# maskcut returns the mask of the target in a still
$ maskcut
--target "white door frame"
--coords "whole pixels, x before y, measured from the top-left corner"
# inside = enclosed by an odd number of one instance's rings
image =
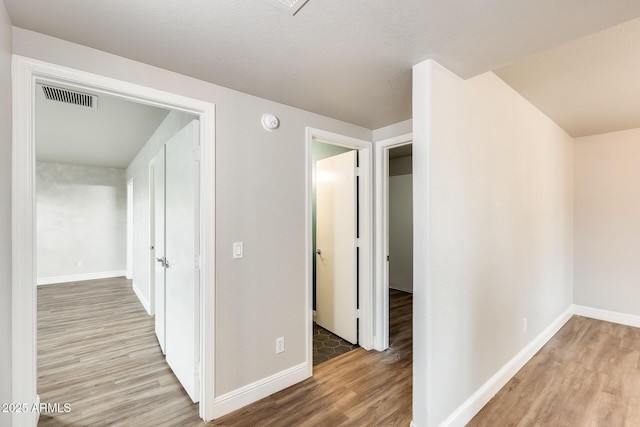
[[[389,243],[388,212],[388,202],[389,170],[388,153],[390,149],[412,143],[413,139],[412,132],[403,135],[375,142],[375,207],[375,290],[376,312],[381,320],[377,324],[373,349],[384,352],[389,346],[389,286],[388,279],[389,271],[387,259]]]
[[[134,228],[133,219],[134,216],[133,211],[133,201],[134,183],[134,179],[130,178],[127,182],[127,228],[126,237],[127,241],[126,256],[126,279],[133,279],[133,226]]]
[[[156,259],[155,254],[155,194],[154,171],[156,160],[154,156],[149,162],[148,167],[148,191],[149,223],[148,260],[149,296],[149,302],[148,313],[153,316],[156,314],[155,305],[156,307],[155,276]]]
[[[148,270],[149,304],[149,314],[155,316],[155,331],[157,337],[158,325],[160,321],[164,322],[164,310],[160,312],[155,308],[158,306],[158,294],[156,290],[157,285],[156,280],[156,270],[158,266],[157,255],[160,255],[157,250],[156,231],[156,202],[157,192],[155,180],[155,169],[157,165],[158,156],[162,153],[162,169],[164,174],[165,168],[165,145],[162,145],[159,150],[148,163],[149,205],[149,240],[148,244],[149,248]],[[158,338],[162,352],[166,355],[165,341]],[[164,249],[160,252],[164,256]],[[159,319],[160,314],[163,318]],[[164,333],[164,324],[163,326],[163,335]],[[162,295],[164,299],[164,292]]]
[[[200,118],[201,158],[200,181],[200,229],[201,279],[200,318],[201,402],[199,406],[200,416],[207,421],[215,418],[214,392],[215,272],[215,104],[102,76],[20,56],[13,55],[12,73],[13,91],[12,192],[12,402],[19,402],[29,406],[40,401],[37,392],[36,292],[35,195],[35,134],[34,130],[35,112],[35,81],[60,82],[79,87],[90,87],[92,91],[115,95],[134,101],[193,114]],[[38,413],[29,411],[22,413],[13,413],[12,425],[16,427],[36,426]]]
[[[326,143],[359,150],[360,184],[360,249],[359,270],[360,274],[359,293],[359,345],[367,350],[373,349],[373,334],[376,317],[373,301],[373,158],[373,144],[369,141],[362,140],[322,130],[306,127],[306,190],[305,194],[306,214],[305,224],[306,236],[305,246],[306,250],[306,311],[305,315],[307,320],[306,331],[307,359],[308,373],[311,377],[313,370],[313,325],[312,302],[313,282],[312,255],[312,170],[312,140],[316,139]]]

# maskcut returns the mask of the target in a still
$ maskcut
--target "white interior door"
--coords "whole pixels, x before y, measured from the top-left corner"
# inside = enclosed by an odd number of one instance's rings
[[[351,151],[316,162],[316,323],[351,343],[357,343],[357,263],[356,240],[357,213],[356,170],[356,151]]]
[[[155,292],[155,303],[152,301],[154,305],[155,319],[155,330],[157,338],[163,353],[166,354],[165,335],[165,270],[163,261],[166,255],[165,252],[165,148],[163,147],[151,162],[152,174],[151,196],[153,204],[153,237],[151,247],[151,258]]]
[[[199,145],[199,122],[195,119],[166,143],[165,183],[165,243],[166,251],[165,318],[166,360],[190,397],[196,403],[199,399],[199,376],[196,369],[199,361],[199,270],[197,261],[199,253],[198,227],[199,223],[199,164],[196,159]]]

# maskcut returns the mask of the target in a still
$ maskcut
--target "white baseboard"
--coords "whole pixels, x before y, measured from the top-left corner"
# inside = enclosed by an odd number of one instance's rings
[[[310,370],[307,363],[303,363],[293,367],[225,394],[215,399],[215,414],[216,418],[220,417],[277,392],[304,380],[308,378]]]
[[[505,365],[479,389],[446,419],[440,425],[440,427],[445,427],[463,426],[467,424],[489,401],[554,335],[571,317],[573,313],[574,306],[571,306],[559,316],[530,343]]]
[[[73,275],[57,276],[43,277],[37,278],[37,282],[36,282],[38,286],[43,285],[82,281],[108,278],[121,277],[125,276],[126,272],[125,270],[119,270],[115,271],[110,271],[102,272],[88,273]]]
[[[27,406],[27,411],[17,411],[4,413],[0,419],[1,421],[5,416],[9,421],[11,426],[16,427],[36,427],[40,418],[40,396],[36,394],[34,402],[20,402]],[[34,408],[38,408],[38,410],[34,410]]]
[[[36,397],[36,402],[38,409],[40,406],[41,400],[39,394],[37,394]],[[37,411],[36,416],[36,423],[33,425],[37,426],[38,423],[40,418],[40,411]]]
[[[135,294],[145,309],[148,314],[151,315],[150,304],[149,302],[144,296],[138,287],[136,286],[135,282],[132,282],[132,288]]]
[[[577,305],[573,305],[573,313],[576,315],[619,324],[635,327],[640,327],[640,316],[611,311],[600,309]]]

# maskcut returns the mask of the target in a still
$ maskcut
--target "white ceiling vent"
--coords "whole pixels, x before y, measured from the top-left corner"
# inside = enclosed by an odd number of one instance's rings
[[[282,9],[286,11],[292,15],[295,15],[309,0],[275,0],[275,3]]]
[[[42,85],[43,91],[47,100],[51,100],[71,104],[97,109],[97,96],[61,88]]]

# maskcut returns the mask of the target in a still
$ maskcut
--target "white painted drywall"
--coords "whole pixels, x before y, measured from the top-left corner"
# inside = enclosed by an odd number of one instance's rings
[[[376,129],[372,131],[372,141],[375,142],[410,133],[412,132],[412,120],[410,119],[380,128]]]
[[[389,287],[395,289],[409,292],[413,292],[413,211],[412,174],[389,176]],[[391,163],[396,160],[407,159],[405,158],[392,159]]]
[[[437,426],[572,304],[573,264],[572,157],[573,139],[491,72],[464,81],[433,61],[427,61],[414,66],[414,147],[414,274],[414,423],[419,426]],[[523,320],[526,316],[529,330],[523,333]]]
[[[39,283],[55,282],[60,277],[106,273],[122,273],[126,268],[126,182],[124,169],[42,162],[36,162],[37,247],[37,277]]]
[[[574,176],[575,184],[575,237],[574,298],[575,304],[629,314],[640,315],[640,288],[638,284],[640,271],[640,128],[579,138],[575,140]]]
[[[11,152],[12,130],[11,62],[12,42],[12,31],[11,22],[5,9],[4,2],[0,0],[0,91],[3,95],[0,99],[0,237],[0,301],[0,353],[0,402],[11,402],[12,372],[11,368],[12,348],[11,322],[12,280],[11,229]],[[0,413],[0,427],[9,427],[11,423],[11,415],[6,413]]]
[[[145,299],[144,304],[151,303],[150,298],[150,258],[149,250],[150,246],[150,216],[149,181],[149,163],[167,141],[176,134],[196,117],[183,112],[171,111],[138,153],[126,169],[126,181],[133,179],[135,183],[133,197],[133,285],[136,289],[138,296]]]
[[[305,131],[307,126],[370,141],[371,131],[354,125],[242,93],[93,49],[14,27],[14,50],[17,54],[208,101],[216,104],[216,353],[215,385],[217,397],[303,363],[307,352],[305,338],[308,321],[305,316],[305,265],[308,255],[305,246]],[[281,125],[276,132],[265,132],[259,120],[266,111],[280,117]],[[232,244],[235,240],[244,242],[244,259],[232,259]],[[275,339],[285,336],[287,346],[284,353],[275,354]]]

